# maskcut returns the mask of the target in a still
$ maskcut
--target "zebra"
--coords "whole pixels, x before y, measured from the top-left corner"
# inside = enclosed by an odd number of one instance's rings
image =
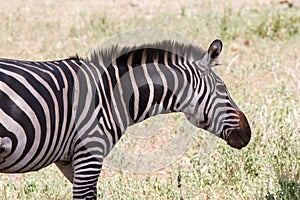
[[[190,123],[215,135],[225,140],[231,147],[239,149],[244,147],[249,143],[251,136],[251,131],[248,121],[244,114],[231,98],[225,84],[212,69],[219,62],[223,44],[220,39],[216,39],[210,45],[207,51],[200,47],[190,44],[184,44],[173,41],[165,41],[128,47],[113,46],[94,50],[89,56],[82,58],[76,56],[61,60],[37,62],[7,59],[0,59],[0,173],[21,173],[38,170],[54,163],[73,185],[73,199],[97,199],[97,182],[104,159],[123,135],[127,127],[158,114],[166,114],[172,112],[182,112]]]

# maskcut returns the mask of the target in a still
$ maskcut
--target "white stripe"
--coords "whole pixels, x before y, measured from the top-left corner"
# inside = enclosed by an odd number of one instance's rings
[[[71,159],[69,157],[69,152],[72,152],[73,148],[73,142],[75,141],[72,141],[73,137],[73,135],[70,135],[76,133],[76,128],[75,131],[72,133],[71,134],[72,129],[76,122],[77,110],[78,109],[79,97],[80,93],[79,92],[79,83],[77,75],[73,68],[68,65],[68,67],[72,75],[73,79],[73,92],[72,103],[72,112],[70,121],[69,128],[64,135],[65,139],[69,138],[68,142],[67,140],[65,141],[66,143],[65,149],[60,149],[61,151],[65,150],[64,151],[62,155],[63,157],[58,159],[65,160]],[[74,62],[74,66],[75,65],[79,67],[77,63]],[[58,135],[60,134],[55,134]]]
[[[121,118],[115,98],[113,91],[112,81],[110,76],[111,76],[108,71],[107,68],[104,67],[103,69],[107,76],[108,80],[109,88],[111,97],[111,101],[112,101],[110,106],[111,110],[115,110],[111,112],[114,117],[112,118],[117,126],[116,121],[120,123],[121,124],[118,124],[120,129],[123,130],[125,130],[125,128],[123,124],[123,122]],[[117,135],[116,136],[115,134],[116,138],[118,138]],[[114,132],[117,133],[117,131]],[[114,118],[116,117],[117,119]],[[114,116],[115,115],[117,116]]]
[[[63,99],[66,101],[63,101],[63,105],[64,111],[63,109],[62,119],[59,119],[58,117],[58,122],[61,121],[62,121],[62,126],[60,131],[59,129],[57,133],[55,132],[54,138],[56,138],[58,139],[58,143],[56,139],[56,142],[52,141],[52,144],[51,149],[54,148],[54,152],[53,153],[49,159],[51,161],[57,154],[61,149],[64,138],[65,137],[66,129],[67,123],[66,125],[67,120],[68,106],[68,98],[67,94],[69,89],[68,86],[68,81],[60,67],[56,66],[62,77],[64,84],[64,88],[62,89]],[[63,62],[64,64],[68,66],[68,65],[64,60]],[[53,145],[56,145],[56,147],[53,147]]]
[[[133,88],[134,100],[134,117],[133,121],[135,121],[137,119],[139,104],[139,96],[138,87],[133,73],[132,62],[133,57],[133,53],[131,53],[128,58],[127,63],[129,75]]]
[[[49,75],[53,81],[55,85],[57,90],[60,90],[60,87],[58,82],[57,79],[53,73],[49,72],[49,70],[47,70],[40,68],[36,67],[36,66],[25,63],[24,64],[25,66],[33,68],[40,71],[42,73]],[[49,68],[47,65],[46,61],[44,64],[43,62],[44,66],[47,66]],[[35,64],[41,65],[38,62]],[[21,68],[24,70],[25,70],[25,68]],[[52,69],[49,69],[53,71],[53,67]],[[37,74],[38,76],[38,73],[34,73]],[[29,71],[28,69],[27,71]],[[17,68],[17,65],[16,66]],[[48,83],[47,84],[48,86]]]
[[[146,115],[151,107],[152,105],[153,100],[154,96],[154,89],[153,82],[151,78],[147,69],[146,61],[147,59],[146,50],[144,50],[142,56],[142,58],[141,63],[145,78],[146,78],[147,85],[149,86],[149,96],[148,100],[147,105],[143,113],[139,119],[137,120],[139,121],[144,120]],[[150,67],[152,67],[151,64]],[[137,112],[138,114],[138,109]]]
[[[161,109],[163,109],[163,103],[166,97],[168,89],[168,85],[167,80],[164,73],[162,72],[158,63],[158,59],[156,58],[153,63],[160,76],[160,77],[162,80],[163,94],[161,100],[161,104],[162,104],[159,109],[158,112],[159,113],[163,112],[162,111]],[[168,101],[172,101],[171,99]],[[173,90],[172,92],[174,92]]]
[[[169,102],[166,108],[166,110],[169,110],[172,102],[173,97],[174,98],[173,96],[176,96],[176,93],[178,89],[179,85],[178,77],[179,73],[177,73],[174,71],[175,70],[171,68],[168,63],[168,52],[166,51],[164,55],[164,65],[169,68],[170,71],[173,76],[174,80],[174,88],[173,90],[175,91],[172,91],[173,93],[169,100]],[[175,105],[176,107],[176,104]]]
[[[183,85],[179,87],[181,88],[178,93],[177,96],[177,98],[175,104],[176,106],[179,102],[180,103],[181,107],[185,105],[187,100],[188,100],[188,97],[185,97],[185,101],[184,102],[180,102],[181,99],[185,88],[186,88],[188,83],[187,78],[185,73],[186,73],[183,69],[182,71],[182,67],[180,67],[181,62],[179,60],[179,66],[175,64],[176,59],[175,61],[176,54],[172,53],[171,59],[171,63],[172,65],[177,67],[181,72],[182,77],[183,75],[182,81],[183,79]],[[168,109],[170,105],[171,107],[171,102],[170,100],[168,107]]]
[[[113,61],[112,64],[113,68],[114,67],[116,74],[115,76],[117,81],[118,91],[119,89],[120,98],[124,112],[127,124],[126,125],[127,127],[130,123],[128,113],[129,113],[127,109],[127,106],[124,100],[124,96],[123,92],[122,85],[120,78],[119,71],[118,67],[115,61]],[[125,128],[121,130],[124,131],[125,131],[126,128],[123,124],[123,128]]]
[[[82,119],[81,121],[84,119],[89,119],[89,121],[81,126],[80,125],[80,129],[77,128],[77,136],[75,137],[80,137],[84,135],[89,128],[93,126],[94,122],[99,123],[97,120],[97,116],[101,108],[101,99],[98,105],[94,108],[93,106],[95,106],[95,96],[96,92],[100,93],[99,92],[99,88],[97,86],[98,81],[91,70],[89,66],[88,66],[84,63],[82,63],[86,70],[89,70],[89,72],[83,70],[83,68],[80,69],[80,71],[84,72],[85,76],[85,79],[89,79],[86,81],[88,82],[87,87],[88,87],[89,95],[86,97],[91,101],[87,103],[86,102],[84,110],[84,115],[81,115],[80,118]],[[93,112],[91,116],[87,116],[88,111],[91,111],[89,110],[93,109],[92,113]],[[92,91],[93,88],[91,87],[93,84],[94,83],[97,91],[96,91]],[[92,76],[92,80],[91,81],[87,74],[88,73]],[[81,138],[81,139],[85,138],[85,136]]]
[[[109,129],[113,128],[113,132],[117,134],[116,124],[112,121],[113,119],[112,113],[110,111],[103,108],[103,110],[102,110],[104,115],[102,120],[104,120],[107,122]],[[101,87],[100,89],[99,87],[99,102],[100,100],[99,106],[101,106],[101,109],[103,105],[101,104],[106,103],[107,108],[109,109],[111,105],[110,106],[110,101],[109,103],[106,95],[104,95],[104,100],[100,99],[102,98],[100,94],[100,90],[105,92],[103,80],[101,78],[99,79],[99,83]],[[92,66],[93,66],[97,74],[97,78],[98,77],[102,77],[102,75],[99,70],[93,63],[88,63]],[[112,136],[110,132],[106,131],[106,126],[104,129],[106,136],[110,139],[108,140],[112,141]],[[102,68],[104,71],[105,67],[100,63],[104,63],[100,60],[99,61],[100,64],[99,67],[104,67]],[[102,123],[100,123],[104,126],[106,124]],[[118,139],[117,135],[115,138],[118,140]]]

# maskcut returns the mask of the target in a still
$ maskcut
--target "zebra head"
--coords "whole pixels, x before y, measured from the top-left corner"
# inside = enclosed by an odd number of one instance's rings
[[[194,67],[198,70],[200,70],[199,76],[193,80],[193,96],[191,101],[183,111],[187,119],[194,125],[210,132],[218,136],[227,141],[228,144],[233,147],[239,149],[247,145],[251,137],[251,131],[247,119],[244,114],[235,103],[230,96],[225,84],[211,69],[213,66],[217,65],[222,48],[222,44],[221,40],[214,40],[211,44],[208,50],[201,59],[194,62]]]

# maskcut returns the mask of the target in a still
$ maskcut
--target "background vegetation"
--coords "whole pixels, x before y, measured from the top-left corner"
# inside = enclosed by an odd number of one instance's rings
[[[206,48],[213,39],[220,38],[224,41],[224,49],[222,53],[222,65],[214,69],[226,83],[232,96],[245,113],[252,127],[253,136],[249,145],[240,151],[231,148],[221,139],[216,138],[207,157],[200,150],[206,132],[191,128],[186,128],[182,131],[193,132],[193,140],[189,148],[176,162],[162,170],[152,173],[139,174],[115,170],[108,166],[104,167],[98,185],[99,199],[238,199],[295,200],[300,199],[300,74],[300,6],[297,1],[262,1],[258,0],[243,2],[234,0],[218,1],[213,0],[189,1],[154,0],[150,1],[127,0],[123,1],[39,1],[35,0],[27,1],[1,1],[0,16],[0,57],[33,60],[48,60],[59,59],[78,54],[83,56],[107,38],[117,33],[144,27],[159,27],[177,31],[194,40],[196,44],[201,44]],[[54,165],[37,172],[18,175],[0,174],[0,199],[71,199],[72,186],[63,176]],[[175,123],[158,125],[154,120],[151,124],[155,127],[179,128]],[[180,115],[173,115],[169,118],[178,118],[185,123],[189,123]]]

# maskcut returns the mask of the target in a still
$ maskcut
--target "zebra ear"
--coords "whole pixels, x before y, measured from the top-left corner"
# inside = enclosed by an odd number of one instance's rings
[[[208,50],[208,62],[211,67],[215,66],[218,62],[219,60],[219,56],[222,50],[222,45],[223,47],[222,41],[218,39],[217,39],[213,41],[210,46]]]

